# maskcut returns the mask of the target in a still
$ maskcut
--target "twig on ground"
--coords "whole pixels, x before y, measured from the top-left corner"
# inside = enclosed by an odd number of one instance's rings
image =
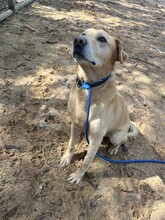
[[[130,59],[137,60],[141,62],[146,63],[150,65],[154,66],[160,69],[161,69],[161,67],[156,65],[157,64],[151,63],[149,62],[144,60],[137,57],[129,57]]]
[[[143,100],[144,107],[145,106],[147,105],[147,98],[146,97],[142,92],[138,91],[137,92]]]

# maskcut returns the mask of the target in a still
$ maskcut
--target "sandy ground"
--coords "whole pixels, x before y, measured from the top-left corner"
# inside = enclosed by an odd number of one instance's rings
[[[67,105],[70,88],[76,77],[76,66],[69,53],[71,43],[75,36],[87,28],[92,27],[104,29],[112,35],[120,38],[129,57],[128,61],[123,65],[117,65],[116,69],[118,84],[118,89],[128,104],[131,118],[138,126],[141,132],[137,139],[127,141],[128,155],[124,155],[121,149],[114,159],[165,159],[165,77],[164,73],[165,65],[165,6],[163,1],[121,0],[71,1],[55,0],[41,0],[23,9],[13,16],[0,24],[0,137],[0,218],[4,220],[41,220],[45,219],[58,220],[98,220],[102,219],[111,220],[130,220],[141,219],[161,220],[165,219],[165,166],[160,164],[139,164],[119,165],[109,164],[96,157],[93,162],[89,171],[79,185],[70,184],[67,180],[68,175],[79,167],[86,152],[86,143],[83,135],[79,143],[71,167],[64,169],[59,168],[59,160],[67,146],[70,133],[70,125],[67,113]],[[99,148],[102,154],[107,155],[107,144],[106,142]],[[146,98],[148,105],[144,104]]]

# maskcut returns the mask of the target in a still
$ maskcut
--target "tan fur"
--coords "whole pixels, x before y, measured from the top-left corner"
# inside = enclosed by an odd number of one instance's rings
[[[78,65],[78,76],[86,81],[95,81],[106,76],[111,72],[111,75],[107,82],[99,86],[92,89],[92,96],[89,120],[89,144],[87,154],[84,159],[82,166],[74,173],[69,176],[69,181],[79,183],[81,180],[84,174],[88,169],[90,164],[94,157],[102,141],[104,136],[108,136],[111,142],[114,146],[114,148],[111,152],[111,154],[116,154],[121,144],[125,142],[128,137],[136,137],[138,134],[138,130],[134,124],[130,120],[126,105],[121,97],[118,93],[115,82],[114,66],[116,61],[120,61],[121,64],[127,59],[127,55],[124,51],[119,40],[107,34],[105,31],[92,29],[87,29],[83,35],[87,41],[86,45],[83,45],[84,49],[85,59],[81,59],[76,55],[75,55]],[[71,128],[71,135],[69,144],[66,152],[62,158],[60,164],[64,166],[69,164],[73,155],[73,151],[76,144],[79,133],[85,129],[85,122],[87,98],[87,91],[77,87],[75,83],[74,84],[70,96],[68,104],[68,111],[72,123]],[[106,41],[105,43],[98,41],[99,36],[105,37]],[[72,54],[74,54],[74,44],[72,50]],[[90,62],[95,61],[95,66]]]

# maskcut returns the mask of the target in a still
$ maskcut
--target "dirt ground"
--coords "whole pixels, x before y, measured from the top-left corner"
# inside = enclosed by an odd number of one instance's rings
[[[96,157],[93,162],[89,171],[79,185],[71,184],[67,181],[68,175],[80,165],[86,152],[86,143],[83,135],[79,143],[71,167],[64,169],[59,168],[59,160],[68,144],[70,132],[70,125],[67,113],[67,105],[70,88],[76,77],[76,66],[69,53],[72,40],[85,29],[91,27],[104,29],[112,35],[120,38],[129,57],[128,61],[123,65],[117,64],[116,69],[118,88],[128,104],[131,119],[138,125],[141,133],[137,139],[127,141],[128,155],[124,155],[121,149],[113,159],[165,159],[165,77],[164,73],[165,65],[165,3],[161,0],[157,1],[151,0],[105,0],[85,1],[41,0],[26,7],[0,24],[0,137],[0,219],[5,220],[41,220],[45,219],[56,220],[130,220],[141,219],[161,220],[165,219],[165,166],[160,164],[135,164],[121,165],[109,164]],[[106,142],[99,148],[101,153],[108,156],[107,151],[108,146]]]

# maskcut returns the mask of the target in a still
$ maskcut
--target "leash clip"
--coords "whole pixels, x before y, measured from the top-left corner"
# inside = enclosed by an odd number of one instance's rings
[[[81,88],[84,81],[81,77],[81,80],[78,76],[76,79],[76,84],[78,88]]]
[[[90,89],[91,89],[91,88],[90,84],[83,82],[81,87],[84,89],[88,89],[86,90]]]

